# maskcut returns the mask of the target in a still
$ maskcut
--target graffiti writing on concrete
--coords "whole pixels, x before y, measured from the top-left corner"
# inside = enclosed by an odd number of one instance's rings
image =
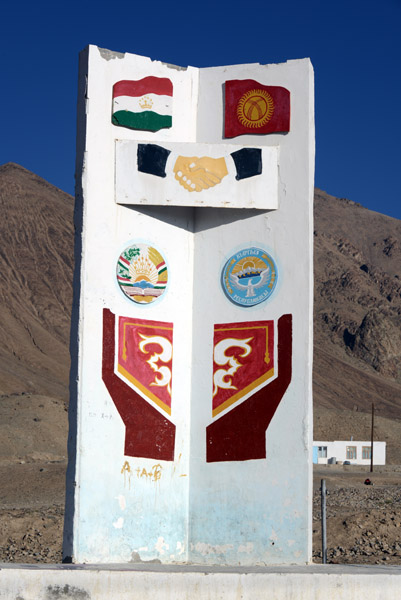
[[[162,476],[162,472],[163,468],[160,464],[155,464],[149,469],[142,467],[136,466],[131,466],[128,461],[125,461],[121,469],[121,473],[124,477],[124,487],[131,489],[131,485],[132,479],[145,480],[149,482],[156,482],[160,480]]]

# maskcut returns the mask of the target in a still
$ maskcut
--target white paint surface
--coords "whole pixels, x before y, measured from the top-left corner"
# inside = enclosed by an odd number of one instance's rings
[[[311,560],[311,438],[312,296],[312,219],[314,152],[313,72],[309,60],[290,61],[279,65],[238,65],[199,70],[191,67],[183,71],[147,58],[129,54],[108,59],[111,55],[92,46],[80,56],[77,217],[84,222],[74,312],[76,353],[73,357],[70,452],[64,550],[76,562],[104,563],[159,560],[165,563],[197,563],[205,565],[305,564]],[[198,143],[224,146],[222,88],[226,79],[254,79],[265,85],[281,85],[291,91],[291,130],[287,135],[241,136],[230,141],[230,147],[257,146],[279,153],[277,210],[144,206],[130,206],[115,203],[115,140],[130,143],[149,140],[159,144]],[[293,316],[292,380],[266,433],[266,459],[206,463],[206,428],[212,421],[212,381],[213,329],[215,324],[262,320],[275,321],[288,312]],[[101,378],[103,307],[118,315],[174,323],[172,422],[177,426],[174,462],[124,456],[124,425]],[[153,135],[111,125],[111,92],[114,82],[148,76],[170,77],[174,85],[173,126]],[[236,250],[253,246],[265,249],[275,259],[280,279],[270,300],[249,309],[230,303],[220,285],[222,268]],[[155,245],[166,258],[169,270],[169,288],[157,302],[146,306],[133,303],[119,289],[115,276],[116,262],[122,250],[136,241]],[[117,496],[126,498],[123,527],[112,526],[123,517]],[[156,481],[140,474],[151,472],[157,464],[162,476]]]
[[[118,521],[113,522],[113,526],[117,529],[121,529],[122,528],[124,523],[124,519],[121,517],[120,517],[116,520]]]
[[[124,496],[120,494],[120,495],[115,498],[118,500],[121,510],[125,510],[126,508],[126,501]]]

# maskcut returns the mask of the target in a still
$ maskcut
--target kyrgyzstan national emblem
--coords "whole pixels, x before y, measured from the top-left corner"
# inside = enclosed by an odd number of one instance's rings
[[[153,302],[165,292],[168,281],[168,271],[166,263],[161,253],[153,247],[145,244],[134,244],[123,251],[118,260],[117,265],[117,280],[121,289],[128,298],[139,304],[147,304]]]
[[[277,269],[274,260],[265,250],[255,247],[251,247],[242,250],[234,254],[227,262],[223,270],[222,277],[222,283],[225,293],[232,302],[241,306],[250,307],[258,304],[269,298],[273,292],[277,282]]]
[[[231,323],[219,325],[215,325],[214,334],[213,369],[213,417],[242,399],[274,375],[274,321],[257,321],[249,323]]]

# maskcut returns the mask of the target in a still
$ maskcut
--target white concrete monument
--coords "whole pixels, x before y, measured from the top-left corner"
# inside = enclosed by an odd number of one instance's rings
[[[73,322],[69,461],[64,552],[74,562],[119,563],[158,561],[165,564],[238,565],[306,564],[311,560],[312,436],[312,219],[314,156],[313,70],[308,59],[268,65],[252,64],[199,69],[176,67],[141,56],[115,53],[90,46],[80,56],[77,162],[76,237],[77,260]]]

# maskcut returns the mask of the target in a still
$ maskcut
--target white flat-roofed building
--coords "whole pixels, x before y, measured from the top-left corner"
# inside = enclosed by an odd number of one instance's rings
[[[338,462],[360,465],[370,465],[371,461],[371,441],[356,441],[352,440],[340,441],[313,441],[313,464],[334,464]],[[378,441],[373,441],[373,465],[386,465],[386,442]]]

